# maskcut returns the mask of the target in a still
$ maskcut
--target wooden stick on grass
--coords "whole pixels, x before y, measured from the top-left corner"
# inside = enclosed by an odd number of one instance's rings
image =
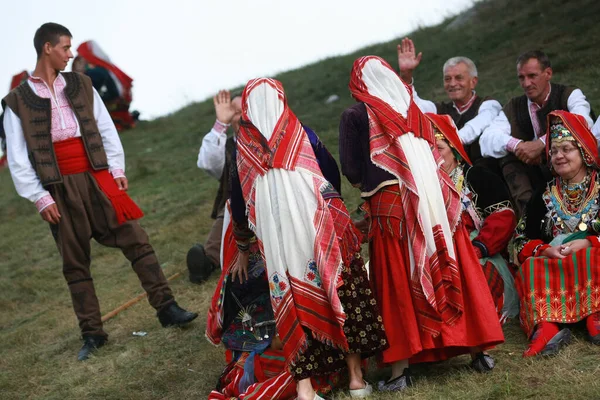
[[[113,310],[101,317],[101,321],[104,322],[117,315],[122,311],[130,307],[138,302],[147,296],[147,293],[144,292],[130,300]],[[178,272],[173,275],[166,280],[170,281],[181,276],[182,272]]]

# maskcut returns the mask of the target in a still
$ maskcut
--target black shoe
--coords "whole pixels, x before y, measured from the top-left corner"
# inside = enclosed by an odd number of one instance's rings
[[[198,317],[198,314],[187,311],[183,309],[175,302],[173,302],[158,312],[157,315],[160,322],[163,327],[176,326],[184,326]]]
[[[84,343],[82,347],[78,353],[78,361],[83,361],[88,359],[90,354],[94,352],[105,344],[107,340],[107,338],[103,336],[98,336],[91,335],[83,337]]]
[[[495,366],[495,360],[489,355],[482,352],[477,354],[471,363],[471,368],[480,373],[485,373],[489,372],[493,370]]]
[[[564,328],[552,337],[541,352],[540,355],[547,357],[555,356],[559,351],[563,347],[570,343],[572,336],[570,329]]]
[[[186,259],[189,274],[189,278],[192,283],[200,284],[207,280],[216,267],[209,257],[207,257],[203,245],[199,244],[196,244],[188,251]]]

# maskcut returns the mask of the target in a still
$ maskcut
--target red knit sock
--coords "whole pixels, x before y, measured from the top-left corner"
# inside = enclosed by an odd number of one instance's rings
[[[592,337],[593,337],[600,334],[600,312],[598,312],[588,316],[586,320],[586,326],[589,333]]]
[[[541,322],[536,326],[536,330],[534,334],[527,350],[523,353],[523,357],[531,357],[536,355],[540,353],[546,345],[551,338],[559,332],[559,329],[557,324],[549,322]]]

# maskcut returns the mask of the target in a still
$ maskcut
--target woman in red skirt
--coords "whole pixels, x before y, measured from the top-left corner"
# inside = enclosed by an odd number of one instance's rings
[[[515,258],[521,265],[515,279],[521,302],[520,318],[522,326],[531,341],[523,356],[528,357],[540,354],[549,356],[557,353],[561,346],[570,342],[571,332],[567,327],[560,329],[559,324],[570,324],[585,320],[590,342],[600,346],[600,220],[598,198],[600,189],[597,141],[589,129],[583,117],[563,111],[553,111],[548,116],[548,134],[547,153],[551,168],[556,176],[543,190],[532,197],[518,226],[515,241]]]
[[[382,315],[390,347],[383,352],[383,362],[392,365],[392,376],[388,381],[379,383],[379,389],[385,391],[402,390],[412,383],[408,364],[442,360],[464,353],[473,353],[473,366],[480,371],[492,370],[494,364],[493,359],[481,351],[503,342],[504,338],[486,282],[468,235],[461,222],[460,198],[449,176],[438,168],[442,161],[437,151],[431,125],[412,100],[411,92],[389,65],[379,57],[370,56],[358,59],[353,66],[350,87],[353,97],[360,103],[343,112],[340,128],[340,154],[343,173],[353,185],[360,188],[370,216],[370,277]]]

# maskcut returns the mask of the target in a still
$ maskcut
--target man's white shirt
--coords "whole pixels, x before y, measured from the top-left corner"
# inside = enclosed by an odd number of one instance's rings
[[[477,140],[486,128],[502,110],[501,104],[495,100],[484,100],[480,106],[477,115],[466,123],[458,132],[461,142],[465,145],[470,144]],[[413,99],[419,108],[424,113],[432,113],[437,114],[437,107],[434,102],[422,99],[421,100],[413,86]],[[455,105],[454,106],[455,109],[460,115],[468,110],[466,110],[461,113]]]
[[[480,144],[482,155],[486,157],[502,158],[509,153],[508,144],[512,137],[510,122],[505,114],[502,110],[497,117],[492,122],[484,131],[480,138]],[[568,98],[567,107],[569,112],[583,116],[588,123],[588,127],[592,127],[593,121],[590,115],[591,107],[584,94],[580,89],[575,89]],[[596,139],[600,141],[600,128],[593,133]],[[529,111],[531,102],[528,98],[527,106]],[[542,136],[538,138],[545,142],[545,137]],[[532,117],[530,112],[530,119]]]

